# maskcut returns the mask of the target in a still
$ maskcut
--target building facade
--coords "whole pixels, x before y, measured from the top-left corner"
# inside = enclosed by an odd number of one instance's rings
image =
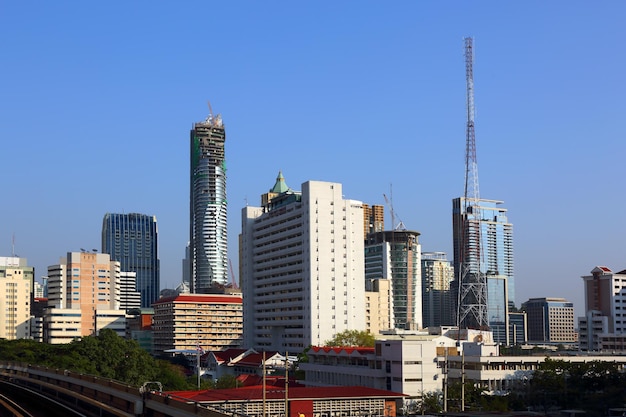
[[[159,298],[160,288],[160,265],[158,257],[158,234],[157,221],[155,216],[136,213],[122,214],[108,213],[103,217],[102,236],[102,252],[110,255],[111,260],[120,262],[121,271],[136,272],[136,289],[141,295],[141,307],[148,308]]]
[[[526,312],[528,323],[528,341],[531,343],[535,342],[563,344],[573,344],[577,342],[577,337],[574,326],[574,308],[572,303],[563,298],[532,298],[522,304],[522,310]]]
[[[120,271],[120,309],[127,312],[134,309],[141,309],[141,294],[136,289],[136,273],[132,272]]]
[[[190,288],[193,293],[208,293],[214,285],[225,285],[228,281],[226,173],[225,156],[225,129],[220,114],[214,117],[211,113],[205,121],[194,124],[190,134],[190,226],[189,255]]]
[[[120,308],[120,262],[111,261],[109,254],[85,252],[69,252],[66,257],[60,259],[60,264],[48,266],[48,302],[43,322],[43,338],[46,343],[68,343],[77,337],[96,335],[100,330],[106,328],[111,329],[123,337],[125,333],[125,313]]]
[[[513,225],[508,221],[507,210],[501,206],[504,202],[493,200],[479,199],[477,204],[472,205],[467,203],[464,197],[453,199],[453,236],[455,283],[455,291],[459,291],[463,284],[458,281],[463,272],[463,261],[468,269],[469,275],[483,279],[486,314],[488,325],[498,330],[494,336],[495,341],[502,343],[507,343],[508,315],[509,307],[514,305],[515,296],[513,234]],[[472,300],[479,305],[483,300]]]
[[[365,279],[390,279],[391,303],[390,310],[391,314],[390,321],[392,328],[408,330],[415,330],[423,327],[422,310],[422,284],[421,261],[421,246],[418,240],[419,232],[404,230],[393,230],[373,233],[368,236],[365,248]]]
[[[365,308],[366,330],[373,335],[377,335],[383,331],[391,329],[390,316],[391,318],[391,298],[390,281],[387,279],[369,279],[365,281],[366,290],[365,294],[366,300]]]
[[[168,350],[181,350],[194,351],[198,349],[209,350],[219,350],[241,346],[243,325],[241,296],[221,294],[181,294],[173,297],[161,298],[153,304],[154,312],[152,322],[154,350],[155,355],[162,355]]]
[[[422,307],[423,327],[438,326],[447,326],[454,325],[454,309],[455,303],[451,288],[451,284],[454,279],[454,270],[451,262],[446,259],[446,254],[442,252],[423,252],[421,258],[422,288]]]
[[[268,193],[262,195],[260,207],[247,206],[242,211],[242,233],[240,241],[240,268],[244,305],[244,346],[268,350],[300,352],[309,345],[322,344],[344,330],[365,330],[364,238],[362,202],[343,199],[341,183],[310,181],[303,183],[301,192],[290,190],[280,172],[275,184]]]
[[[8,340],[31,338],[31,305],[33,300],[34,278],[34,267],[28,266],[26,258],[12,257],[0,257],[0,320],[3,324],[0,328],[0,338]]]
[[[380,232],[384,231],[384,206],[380,205],[370,205],[363,203],[364,219],[364,236],[367,240],[367,236],[371,233]]]
[[[579,346],[581,350],[596,351],[626,351],[626,270],[615,273],[609,268],[605,266],[597,266],[591,270],[591,275],[583,276],[585,301],[585,316],[578,318],[579,330]]]

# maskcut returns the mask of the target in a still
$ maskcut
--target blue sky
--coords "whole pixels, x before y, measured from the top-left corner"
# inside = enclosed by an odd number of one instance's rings
[[[281,169],[288,185],[297,190],[307,180],[342,182],[345,197],[384,205],[383,194],[392,195],[396,213],[409,229],[418,230],[423,250],[452,252],[451,200],[463,194],[465,137],[465,79],[463,37],[474,36],[475,62],[476,143],[481,197],[504,201],[514,228],[517,305],[531,297],[564,297],[575,303],[577,315],[583,312],[582,279],[595,265],[605,265],[618,272],[626,267],[623,167],[626,103],[624,43],[626,2],[542,1],[509,2],[423,1],[355,2],[205,2],[96,2],[66,1],[3,2],[0,6],[0,172],[3,187],[0,208],[0,255],[11,255],[14,235],[15,253],[28,259],[39,277],[69,251],[100,247],[101,222],[105,212],[139,212],[158,216],[162,287],[172,287],[181,281],[181,259],[188,239],[188,141],[191,125],[207,117],[209,100],[215,113],[221,113],[227,129],[227,148],[230,256],[237,270],[237,236],[240,231],[240,210],[246,203],[257,206]]]

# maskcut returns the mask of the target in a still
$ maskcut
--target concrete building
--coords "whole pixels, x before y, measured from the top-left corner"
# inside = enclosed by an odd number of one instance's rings
[[[31,305],[33,298],[34,282],[34,267],[28,266],[26,258],[12,257],[0,257],[0,300],[2,300],[0,306],[0,320],[3,324],[0,328],[0,338],[10,340],[31,338]]]
[[[214,116],[211,112],[205,121],[194,124],[190,134],[190,223],[189,258],[190,286],[192,293],[208,293],[214,284],[226,285],[228,280],[226,173],[225,158],[225,129],[220,115]]]
[[[140,292],[136,291],[136,272],[132,272],[120,271],[120,309],[124,311],[141,308],[141,296]]]
[[[563,298],[532,298],[522,304],[522,310],[526,312],[528,321],[528,339],[529,343],[538,343],[573,344],[577,342],[577,337],[574,326],[574,308],[572,303]]]
[[[463,355],[448,355],[447,360],[448,377],[450,382],[458,382],[464,377],[465,381],[472,382],[477,387],[485,389],[487,395],[504,395],[509,391],[522,389],[532,378],[533,373],[546,359],[559,360],[574,363],[585,363],[597,361],[603,361],[620,364],[623,370],[626,365],[626,356],[602,355],[581,355],[577,356],[565,355],[556,357],[547,355],[543,356],[534,355],[530,356],[501,356],[499,352],[499,345],[486,343],[465,343],[463,347]]]
[[[204,350],[220,350],[240,346],[242,341],[243,324],[242,319],[242,296],[221,294],[181,294],[173,297],[161,298],[153,304],[154,312],[152,328],[155,354],[162,355],[168,350],[195,350],[200,348]]]
[[[383,331],[391,329],[390,316],[391,318],[391,299],[390,280],[386,279],[369,279],[365,281],[366,289],[365,295],[366,299],[365,309],[366,329],[370,334],[377,335]]]
[[[454,295],[451,288],[451,284],[454,279],[454,269],[450,261],[447,261],[445,252],[423,252],[421,257],[422,289],[422,308],[423,328],[434,326],[451,325],[455,324],[454,308],[455,304]]]
[[[362,202],[344,199],[341,183],[310,181],[303,183],[301,192],[289,189],[280,172],[275,184],[268,193],[261,195],[261,207],[246,206],[242,211],[241,260],[240,266],[244,304],[244,347],[268,350],[300,352],[307,346],[321,344],[343,330],[365,330],[364,244],[363,211]]]
[[[423,335],[386,335],[379,338],[373,348],[363,347],[312,347],[308,352],[309,363],[301,363],[299,368],[305,371],[305,385],[310,386],[359,386],[400,392],[407,395],[405,406],[420,401],[424,393],[440,391],[442,387],[442,365],[447,352],[451,355],[457,355],[456,341],[446,336],[421,334]]]
[[[371,233],[381,232],[384,231],[384,206],[380,205],[370,205],[363,203],[364,221],[364,236],[367,241],[367,236]]]
[[[43,340],[48,343],[67,343],[78,337],[96,335],[101,329],[108,328],[113,330],[123,337],[125,333],[125,313],[120,308],[120,262],[111,261],[109,254],[85,252],[69,252],[66,257],[61,258],[59,264],[48,267],[48,302],[43,322]]]
[[[605,266],[596,266],[587,277],[583,275],[585,300],[585,317],[578,317],[579,331],[579,346],[581,350],[594,351],[619,351],[626,352],[626,270],[615,273],[609,268]]]
[[[390,279],[391,302],[390,309],[391,315],[389,319],[392,328],[408,330],[414,330],[423,328],[422,306],[421,246],[418,241],[419,232],[405,230],[393,230],[373,233],[368,236],[365,248],[365,279]]]
[[[508,332],[509,328],[508,317],[509,307],[514,306],[515,296],[513,236],[513,225],[508,221],[507,210],[501,206],[503,201],[480,199],[477,205],[467,204],[465,197],[453,199],[453,244],[454,252],[455,290],[458,290],[459,278],[462,274],[461,263],[463,258],[471,276],[481,276],[485,278],[486,318],[489,327],[494,329],[494,340],[501,343],[508,343],[509,337]],[[460,323],[461,327],[475,327],[477,323]],[[481,304],[482,300],[469,300],[477,305]],[[468,236],[475,236],[472,241]]]
[[[102,252],[110,255],[112,261],[119,261],[121,270],[135,273],[135,286],[131,291],[139,291],[141,298],[141,307],[149,308],[153,302],[159,298],[160,288],[160,265],[158,257],[158,232],[156,216],[135,213],[123,214],[106,213],[103,219],[102,232]]]
[[[134,340],[138,342],[139,346],[151,354],[154,354],[154,349],[152,325],[154,311],[153,307],[148,309],[137,309],[129,311],[126,316],[126,338],[130,340]]]
[[[207,408],[220,414],[254,416],[279,417],[352,417],[375,416],[396,417],[399,413],[399,408],[405,395],[398,393],[357,386],[347,387],[315,387],[285,386],[283,381],[283,387],[273,386],[269,389],[264,390],[262,385],[233,389],[228,389],[193,391],[173,391],[161,393],[173,401],[196,402]]]

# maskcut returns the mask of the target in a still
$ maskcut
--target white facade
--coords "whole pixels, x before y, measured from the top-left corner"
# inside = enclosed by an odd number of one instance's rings
[[[615,273],[605,266],[596,266],[588,276],[583,276],[585,297],[585,317],[578,317],[579,329],[579,346],[581,350],[599,351],[608,350],[626,351],[626,346],[624,342],[626,338],[626,270]]]
[[[266,195],[263,207],[245,207],[242,211],[241,264],[244,305],[244,346],[282,351],[302,351],[306,346],[322,344],[344,330],[365,330],[364,242],[362,202],[343,199],[341,183],[310,181],[302,184],[302,192],[295,192],[287,188],[280,175],[271,195]]]
[[[456,341],[446,336],[428,335],[404,335],[378,339],[374,348],[312,348],[308,351],[309,363],[300,363],[300,369],[305,370],[305,384],[309,386],[361,386],[398,392],[408,395],[408,402],[420,399],[425,393],[441,391],[443,387],[442,368],[444,352],[456,353]]]
[[[122,271],[120,274],[120,309],[127,311],[133,309],[137,309],[141,308],[141,294],[136,289],[136,272],[130,272]]]
[[[34,281],[34,268],[27,266],[27,262],[26,258],[13,257],[0,257],[0,306],[0,322],[4,324],[0,328],[0,338],[10,340],[29,338],[31,337],[31,299]]]

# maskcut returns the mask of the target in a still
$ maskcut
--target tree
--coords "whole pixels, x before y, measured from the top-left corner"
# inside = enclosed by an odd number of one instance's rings
[[[324,342],[324,346],[331,347],[374,347],[375,343],[375,337],[367,331],[351,330],[345,330],[345,331],[338,333],[331,339]]]

